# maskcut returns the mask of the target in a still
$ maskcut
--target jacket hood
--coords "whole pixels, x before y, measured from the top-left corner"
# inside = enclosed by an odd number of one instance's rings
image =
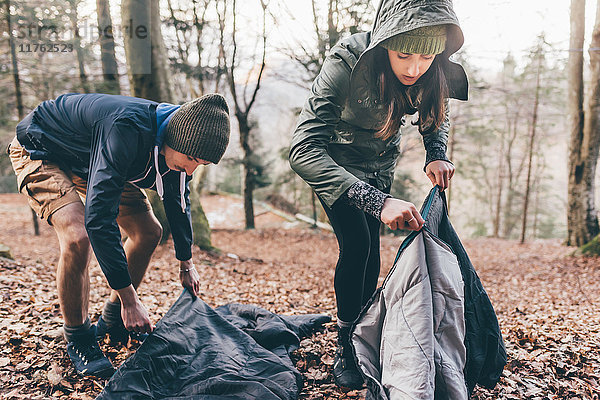
[[[378,45],[383,41],[396,35],[416,29],[428,26],[441,25],[448,25],[448,33],[446,47],[443,54],[447,57],[459,50],[464,41],[462,31],[459,26],[458,20],[453,10],[451,0],[382,0],[379,5],[371,35],[371,42],[368,50]]]
[[[372,64],[375,48],[385,40],[402,33],[422,27],[438,25],[447,25],[447,39],[445,51],[436,57],[444,57],[444,70],[449,87],[450,97],[462,100],[467,100],[468,94],[468,83],[466,74],[462,66],[449,60],[449,57],[461,48],[464,42],[464,37],[452,5],[452,0],[381,0],[378,7],[373,28],[370,33],[369,45],[361,55],[353,70],[352,79],[354,87],[355,75],[362,75],[367,66]]]

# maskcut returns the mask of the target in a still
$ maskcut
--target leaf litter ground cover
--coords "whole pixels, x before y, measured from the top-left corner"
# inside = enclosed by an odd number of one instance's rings
[[[479,399],[599,399],[600,392],[600,258],[570,258],[573,249],[562,246],[560,241],[534,241],[521,246],[517,242],[492,239],[463,240],[471,258],[494,304],[506,342],[509,360],[501,381],[493,391],[477,389],[473,397]],[[54,280],[59,245],[51,227],[41,223],[41,237],[32,236],[30,211],[20,195],[0,195],[1,243],[9,246],[16,261],[0,259],[0,399],[92,399],[103,389],[104,380],[77,376],[70,364],[60,336],[61,321]],[[194,250],[194,260],[203,278],[202,297],[211,307],[234,302],[255,304],[281,314],[325,313],[335,317],[335,303],[332,286],[334,266],[337,258],[337,245],[333,234],[284,224],[278,217],[266,213],[257,218],[257,231],[227,228],[224,218],[213,233],[213,244],[223,251],[219,254]],[[334,384],[331,373],[335,348],[335,323],[331,322],[323,331],[303,341],[295,356],[296,365],[306,379],[301,399],[323,399],[364,398],[364,391],[341,392]],[[163,316],[181,292],[171,242],[157,249],[139,294],[155,323]],[[109,291],[99,267],[92,261],[90,272],[91,277],[90,312],[93,323],[99,317],[104,299]],[[393,261],[400,239],[386,236],[382,241],[382,280]],[[136,350],[138,343],[116,347],[101,342],[102,348],[116,366]],[[226,202],[228,212],[239,213],[239,208],[228,203],[240,200],[211,196],[202,200],[208,213],[217,213]],[[239,223],[239,215],[227,215]]]

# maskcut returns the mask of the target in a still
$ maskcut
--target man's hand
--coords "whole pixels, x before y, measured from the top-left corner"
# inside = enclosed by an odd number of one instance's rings
[[[391,230],[401,229],[405,229],[417,231],[421,229],[424,223],[424,221],[420,214],[412,203],[393,198],[387,198],[384,203],[381,214],[381,221],[387,225]]]
[[[453,176],[455,171],[455,167],[452,163],[442,160],[435,160],[428,164],[425,171],[427,176],[431,181],[433,185],[438,185],[443,190],[449,187],[449,181]]]
[[[193,263],[192,259],[180,262],[180,273],[179,273],[182,286],[190,291],[193,296],[197,296],[200,291],[200,277]]]
[[[121,301],[121,315],[125,328],[129,331],[140,333],[150,333],[154,328],[151,322],[147,311],[139,299],[135,290],[132,285],[117,291]]]

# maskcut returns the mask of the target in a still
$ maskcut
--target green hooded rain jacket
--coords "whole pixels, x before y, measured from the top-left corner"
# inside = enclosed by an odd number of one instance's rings
[[[466,74],[461,66],[447,59],[462,46],[464,39],[450,0],[383,0],[379,6],[372,31],[368,33],[359,33],[342,40],[333,47],[313,85],[299,117],[299,122],[293,135],[289,158],[292,169],[310,185],[329,208],[351,186],[359,180],[368,181],[373,179],[379,189],[389,188],[392,183],[395,167],[400,154],[401,131],[385,141],[373,136],[387,115],[387,106],[380,103],[373,72],[375,47],[388,38],[420,27],[444,24],[448,25],[448,36],[444,52],[436,57],[443,57],[443,66],[449,89],[450,97],[466,101],[468,88]],[[438,159],[447,159],[445,153],[450,121],[446,115],[446,120],[439,129],[423,136],[428,162]]]

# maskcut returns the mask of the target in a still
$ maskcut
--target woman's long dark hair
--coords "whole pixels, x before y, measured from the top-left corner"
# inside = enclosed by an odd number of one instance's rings
[[[413,85],[409,86],[403,85],[394,74],[389,61],[387,50],[378,46],[375,50],[375,76],[379,92],[379,100],[388,106],[388,110],[386,118],[376,133],[376,137],[386,140],[395,135],[400,128],[404,114],[414,114],[417,110],[419,114],[418,120],[412,124],[418,126],[419,132],[422,134],[437,130],[445,120],[445,100],[448,96],[448,88],[446,78],[442,67],[444,62],[442,57],[436,56],[428,71]]]

